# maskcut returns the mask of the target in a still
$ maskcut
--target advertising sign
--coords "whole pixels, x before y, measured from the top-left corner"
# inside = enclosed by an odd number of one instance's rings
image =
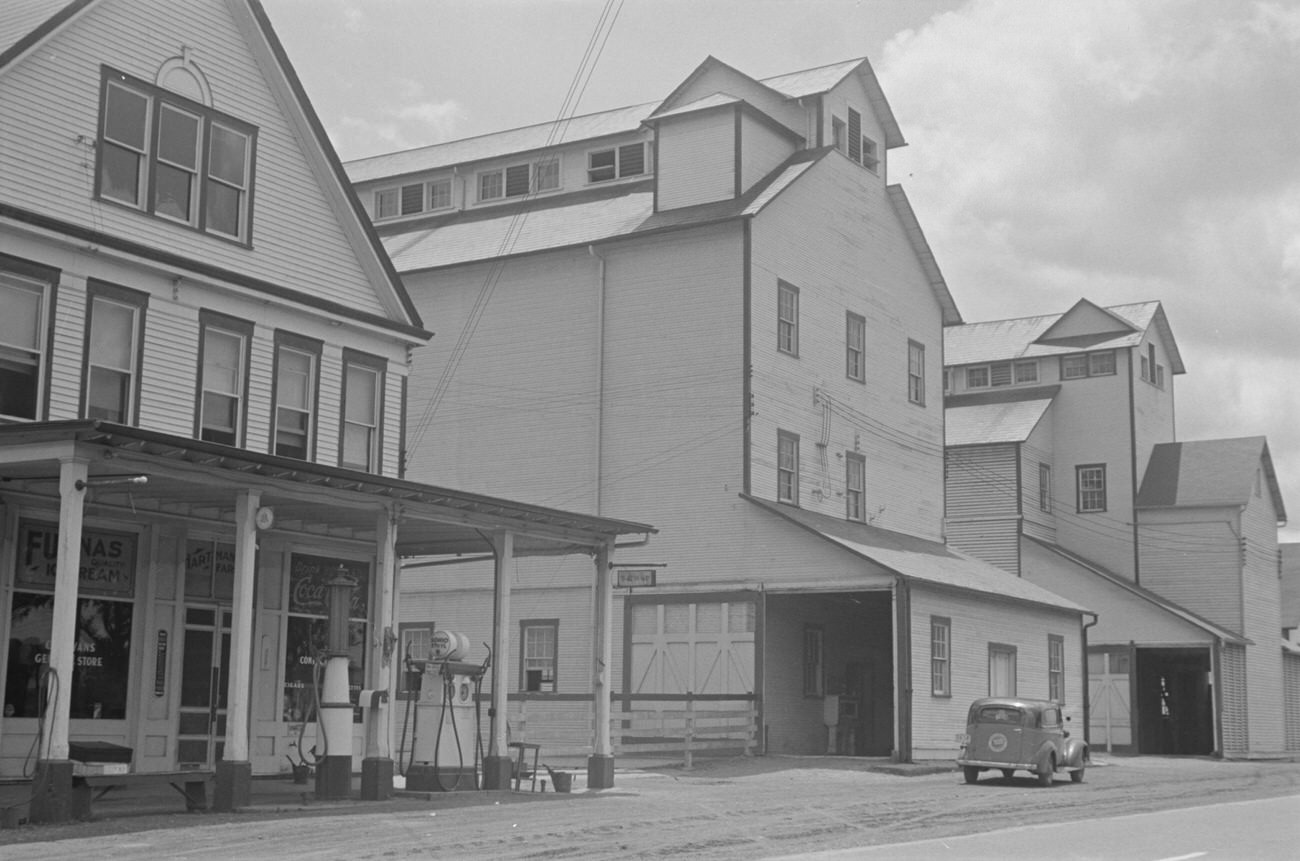
[[[78,592],[128,596],[133,596],[137,536],[84,528],[82,532]],[[16,587],[53,590],[55,586],[59,531],[57,525],[24,521],[19,527],[19,557],[16,575]]]

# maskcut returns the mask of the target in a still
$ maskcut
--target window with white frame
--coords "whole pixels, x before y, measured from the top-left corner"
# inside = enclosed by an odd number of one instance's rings
[[[101,419],[122,424],[133,424],[135,420],[144,314],[147,303],[147,294],[91,280],[88,284],[88,330],[83,377],[85,387],[82,413],[86,418]]]
[[[538,192],[555,190],[560,187],[561,165],[559,155],[552,155],[538,162],[534,168],[534,180],[535,188]]]
[[[865,382],[865,336],[866,322],[863,316],[848,311],[846,318],[846,377],[861,382]]]
[[[429,203],[428,208],[433,211],[452,207],[452,184],[450,178],[445,178],[432,181],[428,184]]]
[[[989,666],[988,673],[988,696],[1011,697],[1017,695],[1017,650],[1015,646],[995,643],[990,643],[988,649]]]
[[[641,142],[592,151],[587,154],[587,177],[590,184],[643,175],[647,172],[646,144]]]
[[[1052,484],[1051,467],[1049,464],[1040,462],[1038,471],[1039,475],[1038,500],[1039,508],[1045,512],[1051,512],[1051,506]]]
[[[558,156],[552,155],[533,163],[523,163],[481,172],[478,175],[478,198],[480,202],[498,199],[526,196],[531,191],[545,191],[558,189],[560,174]]]
[[[924,406],[925,402],[925,383],[924,379],[925,367],[925,346],[917,342],[909,339],[908,346],[908,401],[914,404]]]
[[[254,324],[211,312],[201,312],[201,366],[198,435],[202,440],[236,446],[242,445],[245,420],[249,346]]]
[[[845,123],[843,119],[833,116],[832,119],[832,146],[837,150],[847,155],[847,132]]]
[[[778,431],[777,440],[777,501],[798,504],[799,466],[799,436],[785,431]]]
[[[805,624],[803,640],[803,696],[823,696],[825,692],[824,638],[824,632],[821,626]]]
[[[852,452],[845,452],[845,466],[846,470],[845,483],[846,518],[855,521],[865,521],[865,456],[861,454]]]
[[[554,693],[557,689],[557,671],[558,619],[521,619],[521,646],[520,691]]]
[[[431,648],[435,624],[431,621],[418,623],[399,623],[399,653],[400,657],[396,696],[399,701],[418,697],[422,687],[422,666],[431,658]]]
[[[965,368],[965,373],[966,385],[967,389],[989,387],[989,366],[985,365],[969,366]]]
[[[277,330],[276,335],[273,401],[275,405],[273,433],[273,454],[310,461],[313,455],[315,427],[315,409],[319,361],[322,343]]]
[[[1064,638],[1059,635],[1048,635],[1048,698],[1058,703],[1065,703],[1065,661]]]
[[[49,362],[47,338],[49,307],[59,274],[55,271],[0,254],[0,307],[5,310],[0,316],[0,416],[12,419],[35,420],[44,414],[44,381]]]
[[[877,143],[869,137],[863,135],[861,139],[862,145],[862,165],[874,173],[878,171],[879,162],[878,147]]]
[[[256,129],[250,125],[122,73],[105,68],[97,156],[97,196],[202,230],[246,243],[250,240],[251,198]]]
[[[1104,464],[1092,464],[1076,466],[1077,500],[1077,509],[1079,513],[1095,513],[1107,511],[1106,488],[1106,468]]]
[[[344,400],[341,445],[340,466],[367,472],[379,472],[382,404],[384,380],[384,364],[382,359],[345,349],[344,356]]]
[[[1023,360],[1014,363],[1014,382],[1017,384],[1037,383],[1039,378],[1037,360]]]
[[[1114,350],[1109,350],[1089,353],[1061,356],[1061,380],[1078,379],[1095,376],[1116,375],[1116,356]]]
[[[779,351],[798,356],[798,305],[799,293],[798,288],[784,281],[778,281],[777,324],[777,346]]]
[[[931,616],[931,650],[932,696],[947,697],[952,696],[951,681],[951,619],[946,617]]]

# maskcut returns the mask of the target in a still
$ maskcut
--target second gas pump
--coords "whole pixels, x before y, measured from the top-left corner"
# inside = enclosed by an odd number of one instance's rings
[[[479,746],[478,692],[490,660],[480,664],[463,661],[469,650],[469,640],[463,633],[439,630],[434,632],[428,661],[424,662],[419,698],[416,704],[411,760],[406,772],[406,788],[410,790],[433,791],[472,790],[478,788],[477,773]]]

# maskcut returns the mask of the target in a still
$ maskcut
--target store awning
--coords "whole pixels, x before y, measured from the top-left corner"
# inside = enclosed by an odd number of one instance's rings
[[[0,426],[0,494],[59,503],[59,461],[74,457],[88,461],[86,508],[233,527],[236,492],[252,489],[261,490],[261,505],[274,511],[274,530],[308,540],[328,538],[375,542],[379,512],[392,507],[397,514],[397,553],[401,556],[442,556],[491,552],[493,531],[512,532],[516,556],[586,553],[626,535],[648,536],[657,530],[646,524],[586,515],[313,463],[95,420],[83,420]],[[126,481],[138,475],[148,479],[143,484]]]

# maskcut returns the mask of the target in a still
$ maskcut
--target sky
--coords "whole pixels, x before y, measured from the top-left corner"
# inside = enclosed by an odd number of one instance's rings
[[[908,146],[890,151],[888,180],[904,186],[963,318],[969,322],[1063,312],[1082,297],[1101,305],[1160,300],[1166,311],[1188,373],[1174,378],[1179,441],[1266,435],[1290,520],[1280,539],[1300,543],[1300,397],[1291,388],[1300,384],[1300,0],[577,0],[261,0],[338,153],[347,160],[553,120],[567,107],[582,114],[662,99],[709,55],[759,79],[866,56],[876,72]]]

